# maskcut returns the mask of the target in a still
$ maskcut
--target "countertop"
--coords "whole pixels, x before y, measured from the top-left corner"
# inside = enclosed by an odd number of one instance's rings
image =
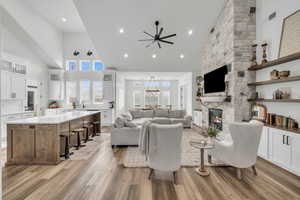
[[[93,115],[101,112],[99,111],[71,111],[73,112],[69,112],[51,116],[43,116],[30,118],[12,121],[7,122],[7,124],[58,124],[63,123],[69,121],[87,116]]]

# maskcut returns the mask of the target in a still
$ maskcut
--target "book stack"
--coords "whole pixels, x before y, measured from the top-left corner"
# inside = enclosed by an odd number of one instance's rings
[[[299,127],[298,123],[294,119],[287,117],[279,115],[278,115],[271,113],[267,113],[266,125],[267,124],[273,126],[275,126],[280,128],[291,129],[295,129],[299,128]]]

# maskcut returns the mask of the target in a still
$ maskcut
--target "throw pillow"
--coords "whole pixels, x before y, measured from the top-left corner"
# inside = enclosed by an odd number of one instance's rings
[[[154,113],[155,113],[154,116],[157,117],[168,117],[169,111],[170,110],[155,110]]]
[[[154,113],[153,110],[146,110],[144,111],[143,112],[143,117],[146,118],[153,118]]]
[[[125,122],[124,118],[120,117],[117,117],[115,121],[115,124],[116,128],[123,128],[125,124]]]
[[[131,110],[129,111],[132,116],[133,119],[141,118],[142,117],[142,113],[141,112],[143,111],[135,110]]]
[[[126,120],[131,121],[132,119],[132,117],[128,114],[121,114],[122,117]]]
[[[127,127],[134,128],[138,126],[134,123],[129,121],[125,121],[125,127]]]

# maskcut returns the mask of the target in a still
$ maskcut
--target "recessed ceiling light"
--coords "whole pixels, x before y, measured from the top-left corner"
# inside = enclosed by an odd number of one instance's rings
[[[182,54],[180,54],[180,58],[183,59],[184,57],[184,55]]]
[[[193,30],[189,30],[188,33],[190,35],[194,34],[193,33]]]
[[[67,20],[67,19],[63,17],[61,18],[62,22],[66,22]]]
[[[152,57],[154,60],[156,58],[156,54],[153,54]]]
[[[119,33],[122,33],[120,34],[124,33],[124,29],[122,28],[120,28],[119,31]]]
[[[124,55],[124,58],[128,58],[128,54],[126,52]]]

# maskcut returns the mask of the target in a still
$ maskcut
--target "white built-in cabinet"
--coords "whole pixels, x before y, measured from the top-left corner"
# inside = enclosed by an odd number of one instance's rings
[[[198,110],[194,110],[193,113],[193,123],[198,126],[201,127],[202,127],[203,123],[202,122],[203,118],[202,115],[202,111]]]
[[[1,71],[1,99],[4,100],[9,100],[14,99],[21,100],[25,100],[26,92],[25,93],[26,81],[25,76],[22,74],[15,73],[6,71]]]
[[[260,143],[258,152],[259,156],[299,176],[300,176],[300,134],[295,133],[274,128],[264,127]]]

